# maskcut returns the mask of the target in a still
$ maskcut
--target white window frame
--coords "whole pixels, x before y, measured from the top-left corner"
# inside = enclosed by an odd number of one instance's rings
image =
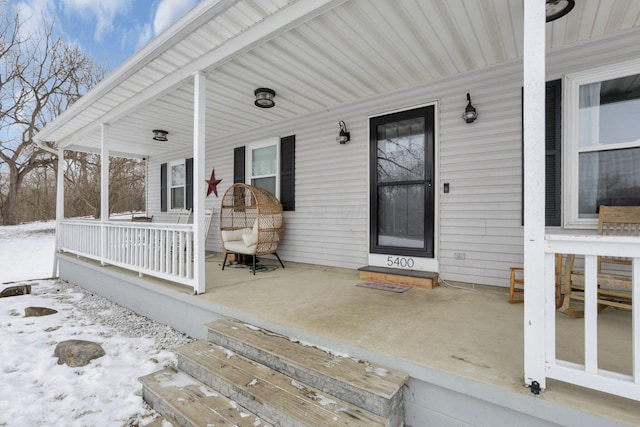
[[[167,198],[169,206],[169,211],[178,211],[185,208],[186,204],[186,186],[187,182],[186,171],[186,163],[185,159],[169,162],[168,166],[167,189],[168,193]],[[184,168],[185,172],[185,183],[181,186],[174,186],[172,180],[172,170],[174,166],[180,166],[181,164]],[[183,202],[184,202],[182,207],[174,207],[173,198],[173,194],[172,189],[182,187],[183,191]]]
[[[252,143],[247,145],[247,154],[245,157],[245,166],[246,170],[245,179],[245,183],[251,185],[252,179],[257,178],[263,178],[272,176],[271,174],[267,175],[258,175],[254,176],[252,173],[252,168],[253,150],[271,146],[276,146],[276,161],[275,184],[276,194],[273,195],[280,200],[280,179],[281,159],[279,138],[270,138],[270,139]]]
[[[624,77],[640,73],[640,59],[625,62],[565,75],[563,82],[563,200],[563,227],[570,229],[597,229],[598,218],[579,218],[579,207],[578,203],[579,187],[579,175],[578,171],[579,161],[579,87],[584,85]],[[638,142],[611,145],[607,148],[627,148],[640,146]]]

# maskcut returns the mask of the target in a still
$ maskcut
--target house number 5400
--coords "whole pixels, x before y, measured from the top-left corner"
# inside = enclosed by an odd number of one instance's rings
[[[413,268],[415,263],[414,264],[414,259],[409,257],[398,257],[388,256],[387,259],[387,266],[392,267],[409,268]]]

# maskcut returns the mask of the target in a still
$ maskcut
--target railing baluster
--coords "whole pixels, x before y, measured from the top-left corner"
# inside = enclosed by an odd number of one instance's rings
[[[597,310],[597,256],[587,255],[585,258],[585,278],[584,301],[584,329],[585,361],[585,371],[591,373],[597,373],[598,369],[597,327],[597,319],[598,315]]]
[[[61,223],[58,231],[61,250],[72,253],[79,257],[84,256],[92,259],[108,261],[107,263],[135,271],[140,274],[151,275],[175,281],[189,285],[193,285],[193,270],[191,266],[192,256],[192,229],[190,225],[151,224],[146,225],[117,222],[107,223],[105,236],[107,249],[105,254],[101,254],[102,223],[97,221],[73,220],[66,220]]]
[[[640,257],[636,257],[632,259],[632,342],[633,378],[634,383],[640,387],[640,304],[638,300],[640,297]]]

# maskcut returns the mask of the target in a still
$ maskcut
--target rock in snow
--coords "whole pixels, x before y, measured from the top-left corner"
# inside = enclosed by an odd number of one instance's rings
[[[99,343],[83,340],[69,340],[58,343],[54,351],[54,356],[58,358],[58,365],[65,364],[70,367],[76,367],[85,366],[89,364],[91,360],[99,358],[105,355],[104,350]]]

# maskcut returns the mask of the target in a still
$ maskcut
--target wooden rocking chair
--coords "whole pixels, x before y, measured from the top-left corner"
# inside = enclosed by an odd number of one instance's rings
[[[220,226],[223,249],[225,253],[222,270],[224,270],[229,253],[253,256],[252,271],[255,276],[256,269],[256,255],[271,254],[275,255],[283,269],[283,264],[276,252],[283,230],[283,221],[282,204],[269,192],[261,188],[240,183],[236,183],[229,187],[222,198],[220,213]]]
[[[622,257],[598,257],[597,275],[598,291],[597,290],[599,312],[610,306],[632,310],[632,296],[631,291],[632,279],[630,272],[624,271],[604,272],[602,266],[607,264],[618,265],[631,265],[631,259]],[[598,235],[635,236],[640,236],[640,206],[600,206],[599,212]],[[584,271],[574,267],[575,255],[569,254],[566,261],[564,286],[565,292],[564,302],[559,311],[574,317],[584,317],[584,311],[573,309],[571,301],[584,301]]]

